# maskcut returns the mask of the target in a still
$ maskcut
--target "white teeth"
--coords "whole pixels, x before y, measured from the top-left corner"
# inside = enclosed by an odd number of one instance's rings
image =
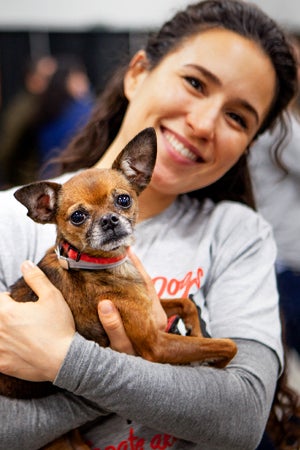
[[[193,161],[195,161],[197,160],[197,156],[193,153],[180,142],[173,134],[166,132],[165,131],[165,136],[168,141],[172,146],[175,150],[183,156]]]

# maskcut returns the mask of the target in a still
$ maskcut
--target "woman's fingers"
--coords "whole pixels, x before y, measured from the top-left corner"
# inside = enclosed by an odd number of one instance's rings
[[[41,301],[46,300],[46,294],[48,293],[53,295],[54,293],[59,292],[55,286],[49,280],[41,269],[30,261],[27,260],[22,263],[21,268],[22,273],[26,283],[35,293],[39,297]],[[59,294],[57,297],[60,298]]]
[[[123,324],[122,320],[118,311],[114,305],[110,300],[101,300],[98,305],[98,312],[99,318],[109,338],[111,348],[120,352],[130,354],[135,354],[131,343],[129,339],[126,334]]]
[[[61,292],[54,286],[41,269],[30,261],[25,261],[21,267],[24,279],[28,286],[34,291],[38,298],[38,304],[41,316],[45,316],[45,320],[49,319],[55,321],[61,329],[62,332],[64,328],[67,330],[73,329],[75,332],[74,318],[68,305],[63,297]]]
[[[0,295],[0,370],[10,375],[35,381],[53,380],[67,352],[75,332],[73,316],[60,291],[56,289],[41,270],[30,262],[26,261],[22,266],[22,271],[26,282],[38,296],[38,302],[18,302],[11,299],[9,295],[4,293]]]

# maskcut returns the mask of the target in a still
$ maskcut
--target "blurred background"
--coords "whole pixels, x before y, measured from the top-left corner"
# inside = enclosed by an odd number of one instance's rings
[[[83,0],[0,0],[0,188],[27,183],[39,177],[38,172],[44,163],[66,146],[74,134],[88,119],[96,99],[103,89],[107,80],[117,67],[143,45],[149,32],[157,28],[180,8],[189,4],[190,0]],[[300,0],[255,0],[261,7],[285,27],[295,33],[300,33]]]
[[[23,68],[29,58],[35,58],[47,54],[56,55],[62,53],[70,53],[78,55],[83,60],[93,87],[97,92],[101,90],[105,81],[124,53],[133,53],[143,42],[145,35],[148,31],[157,27],[180,7],[188,4],[189,0],[107,0],[53,0],[49,1],[31,0],[0,0],[0,55],[2,108],[4,107],[23,82]],[[300,0],[257,0],[256,3],[284,25],[294,30],[300,28]]]

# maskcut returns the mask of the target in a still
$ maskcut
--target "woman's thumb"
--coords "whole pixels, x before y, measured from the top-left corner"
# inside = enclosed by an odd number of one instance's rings
[[[109,338],[111,348],[120,352],[124,352],[128,354],[134,354],[134,351],[132,347],[131,343],[126,334],[121,317],[118,310],[115,306],[112,301],[104,299],[100,301],[98,305],[98,312],[99,318]]]
[[[118,312],[113,303],[109,300],[103,300],[99,302],[98,306],[98,310],[99,318],[107,334],[109,334],[112,332],[118,332],[118,330],[123,328],[122,320],[121,319]]]

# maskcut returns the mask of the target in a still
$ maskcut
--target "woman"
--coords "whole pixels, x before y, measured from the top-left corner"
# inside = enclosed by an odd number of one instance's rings
[[[71,315],[59,293],[30,262],[23,265],[24,277],[40,298],[36,304],[17,304],[5,293],[0,296],[0,371],[34,380],[49,380],[66,390],[48,398],[31,401],[1,399],[1,449],[38,448],[66,431],[81,425],[92,448],[111,449],[139,448],[208,449],[255,449],[259,443],[269,415],[278,376],[282,373],[283,360],[274,269],[275,247],[269,226],[249,207],[254,207],[246,161],[249,149],[256,136],[282,118],[283,112],[296,91],[296,67],[289,45],[279,28],[253,5],[233,0],[209,0],[191,6],[178,14],[150,39],[146,49],[137,53],[126,68],[120,70],[107,89],[87,127],[70,145],[61,160],[61,172],[68,172],[91,166],[108,167],[122,148],[138,131],[148,126],[155,127],[158,139],[158,158],[151,184],[140,197],[140,217],[134,249],[151,277],[159,297],[193,295],[212,336],[232,337],[238,345],[238,354],[225,370],[194,366],[173,366],[151,363],[131,355],[101,348],[76,334]],[[54,228],[24,221],[24,213],[5,193],[2,204],[8,209],[3,220],[6,237],[1,254],[10,256],[1,263],[3,290],[18,276],[18,267],[24,259],[37,261],[54,240]],[[116,312],[108,300],[99,304],[99,315],[109,335],[112,348],[120,352],[133,353]],[[155,302],[159,322],[165,325],[165,319]],[[17,241],[18,254],[11,252]],[[9,236],[9,229],[14,229],[14,236]]]

